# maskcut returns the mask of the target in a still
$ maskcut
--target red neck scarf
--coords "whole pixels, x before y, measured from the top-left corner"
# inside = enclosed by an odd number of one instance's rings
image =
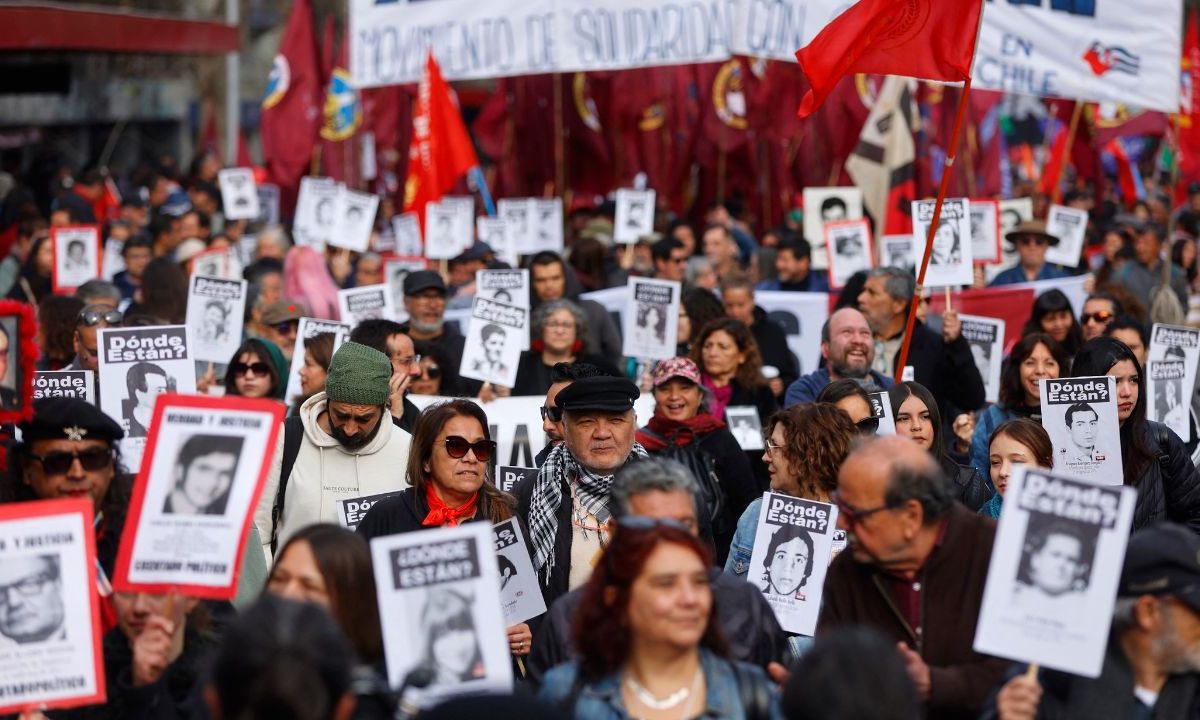
[[[459,507],[449,507],[437,494],[432,481],[427,480],[425,486],[425,498],[430,509],[422,524],[424,526],[458,526],[462,521],[471,519],[475,516],[478,497],[478,491],[472,495],[468,501]]]
[[[726,426],[724,423],[710,414],[701,413],[684,421],[676,421],[663,416],[656,410],[647,425],[647,429],[656,435],[638,431],[637,440],[650,452],[658,452],[667,448],[667,442],[654,435],[660,436],[668,441],[674,435],[676,443],[679,447],[687,446],[693,439],[697,439]]]

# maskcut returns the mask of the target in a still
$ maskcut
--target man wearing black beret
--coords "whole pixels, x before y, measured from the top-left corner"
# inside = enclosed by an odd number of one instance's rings
[[[551,451],[534,482],[526,483],[518,492],[518,512],[529,524],[535,566],[547,603],[586,582],[596,559],[607,541],[606,525],[610,517],[609,502],[614,473],[632,459],[647,457],[647,452],[635,441],[636,419],[633,406],[640,393],[636,385],[622,377],[590,377],[577,380],[558,393],[555,406],[561,409],[564,441]]]

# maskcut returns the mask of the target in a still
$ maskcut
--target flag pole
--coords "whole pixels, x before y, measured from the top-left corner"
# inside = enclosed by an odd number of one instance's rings
[[[562,74],[556,71],[553,75],[553,84],[554,139],[555,179],[555,192],[560,197],[565,197],[565,167],[564,116],[562,90]]]
[[[1060,171],[1070,160],[1078,128],[1084,105],[1080,100],[1076,100],[1069,125],[1067,138],[1062,159],[1063,166],[1060,167]],[[1061,174],[1060,176],[1052,189],[1052,200],[1053,204],[1059,204],[1062,196],[1061,183]]]
[[[940,224],[940,215],[953,171],[962,129],[963,121],[972,85],[972,79],[969,75],[964,83],[956,112],[951,141],[947,151],[946,165],[942,176],[931,222],[927,233],[926,244],[913,297],[910,303],[902,346],[894,372],[896,383],[902,382],[903,371],[907,361],[921,292],[930,260],[933,239]]]

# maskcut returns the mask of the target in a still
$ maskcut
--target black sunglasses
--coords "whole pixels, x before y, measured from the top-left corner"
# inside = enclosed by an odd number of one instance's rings
[[[439,366],[435,364],[431,364],[424,369],[424,375],[431,380],[436,380],[440,378],[442,374]]]
[[[288,320],[273,325],[274,329],[281,334],[285,334],[298,328],[299,320]]]
[[[112,461],[111,449],[105,448],[90,448],[77,453],[72,453],[59,451],[40,456],[29,452],[28,457],[41,463],[44,471],[51,475],[62,475],[68,472],[77,458],[85,471],[97,471],[108,467]]]
[[[1080,320],[1081,324],[1086,324],[1094,319],[1098,323],[1107,323],[1113,319],[1115,315],[1112,311],[1098,311],[1091,313],[1082,313]]]
[[[247,374],[248,372],[258,376],[270,376],[270,366],[262,362],[247,363],[235,362],[230,365],[230,369],[234,376],[239,376]]]
[[[879,419],[874,416],[869,416],[855,423],[858,430],[861,435],[873,435],[877,433],[879,425]]]
[[[495,441],[486,439],[471,443],[461,436],[450,436],[445,439],[445,448],[448,455],[454,459],[460,459],[465,457],[468,450],[472,451],[479,462],[489,462],[496,452],[497,446]]]
[[[562,410],[556,406],[549,407],[543,406],[539,408],[540,415],[543,421],[561,422],[562,418]]]
[[[88,327],[94,327],[103,322],[109,325],[117,325],[123,321],[123,314],[117,310],[112,310],[102,311],[85,309],[78,314],[77,323]]]
[[[691,534],[693,530],[677,520],[670,518],[661,518],[631,515],[620,518],[617,522],[618,528],[625,529],[630,529],[642,531],[649,531],[659,527],[665,527],[683,531]]]

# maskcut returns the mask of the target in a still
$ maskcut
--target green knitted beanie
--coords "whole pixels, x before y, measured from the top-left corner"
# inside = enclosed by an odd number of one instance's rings
[[[325,390],[327,401],[376,406],[386,405],[389,397],[389,382],[392,372],[392,366],[387,356],[377,350],[362,344],[348,341],[341,345],[334,354],[328,370]]]

